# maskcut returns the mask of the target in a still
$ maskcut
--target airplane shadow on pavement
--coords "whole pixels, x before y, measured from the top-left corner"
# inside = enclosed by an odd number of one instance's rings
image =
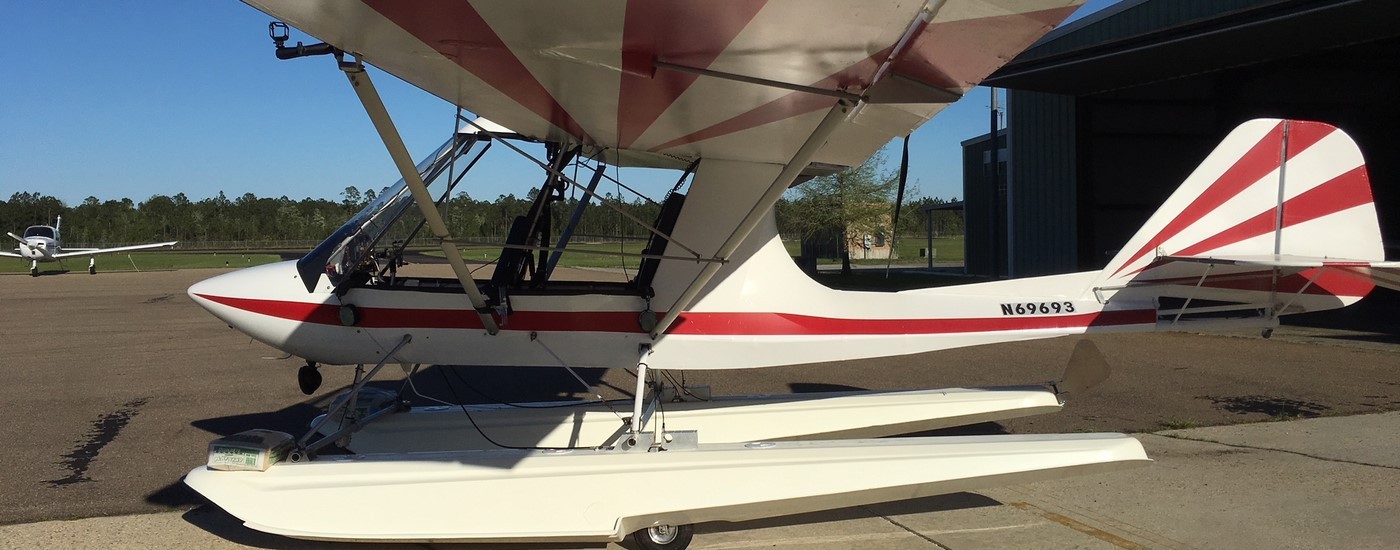
[[[253,530],[243,526],[240,520],[210,503],[188,511],[181,516],[184,521],[206,532],[231,542],[250,547],[280,550],[290,550],[336,548],[361,550],[390,549],[398,550],[415,547],[394,543],[368,543],[348,542],[340,543],[294,539]],[[476,544],[431,544],[432,549],[482,550],[507,548],[511,550],[556,550],[590,548],[606,548],[606,543],[513,544],[505,545],[498,543]],[[376,505],[368,502],[367,507]]]

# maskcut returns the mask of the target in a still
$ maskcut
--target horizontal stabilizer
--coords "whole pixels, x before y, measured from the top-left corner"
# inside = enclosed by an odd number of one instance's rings
[[[1155,265],[1162,265],[1169,262],[1187,262],[1211,265],[1252,266],[1275,270],[1281,275],[1290,275],[1309,270],[1332,270],[1360,280],[1367,281],[1374,285],[1392,289],[1400,290],[1400,261],[1372,261],[1290,255],[1266,255],[1260,256],[1210,257],[1180,256],[1168,256],[1159,259]]]
[[[1275,280],[1284,282],[1278,292],[1302,292],[1308,289],[1288,285],[1290,281],[1316,284],[1325,280],[1341,284],[1352,295],[1365,294],[1356,285],[1371,285],[1400,290],[1400,261],[1375,261],[1293,255],[1239,255],[1233,256],[1165,256],[1157,259],[1145,270],[1157,274],[1170,273],[1165,277],[1140,277],[1130,281],[1129,286],[1172,284],[1194,284],[1203,280],[1202,287],[1219,287],[1226,283],[1233,288],[1255,290],[1270,290]],[[1213,275],[1207,271],[1214,268],[1220,268]]]
[[[1299,271],[1304,269],[1326,267],[1341,267],[1354,268],[1367,267],[1393,270],[1400,267],[1400,261],[1371,261],[1289,255],[1267,255],[1263,256],[1204,257],[1192,256],[1167,256],[1159,259],[1159,262],[1178,261],[1222,265],[1236,265],[1287,268],[1295,268]]]

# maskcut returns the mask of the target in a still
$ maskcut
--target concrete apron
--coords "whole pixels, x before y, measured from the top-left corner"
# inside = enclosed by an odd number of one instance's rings
[[[1164,431],[1139,436],[1156,462],[1149,468],[1019,486],[737,524],[718,523],[699,525],[692,549],[797,548],[832,549],[973,548],[1391,548],[1400,537],[1400,445],[1400,411],[1382,414]],[[323,548],[329,546],[363,549],[392,545],[329,545],[283,538],[250,531],[219,509],[206,505],[190,511],[0,526],[0,548],[102,547],[107,548]],[[442,548],[497,548],[501,545],[430,545]],[[511,548],[571,548],[567,545],[519,545]]]

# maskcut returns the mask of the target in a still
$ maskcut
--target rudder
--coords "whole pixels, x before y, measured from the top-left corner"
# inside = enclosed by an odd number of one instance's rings
[[[1269,119],[1258,119],[1244,123],[1231,132],[1109,263],[1094,285],[1095,292],[1150,286],[1129,294],[1141,297],[1174,297],[1281,306],[1279,295],[1304,294],[1331,299],[1300,302],[1300,312],[1348,305],[1372,290],[1370,281],[1324,270],[1279,269],[1279,261],[1305,259],[1318,262],[1334,258],[1366,262],[1384,261],[1384,252],[1364,160],[1358,146],[1345,132],[1322,122]],[[1248,263],[1253,260],[1274,264]]]

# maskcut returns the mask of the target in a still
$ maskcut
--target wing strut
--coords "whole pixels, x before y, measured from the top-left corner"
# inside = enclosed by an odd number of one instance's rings
[[[486,330],[493,335],[498,334],[499,328],[486,301],[480,292],[432,198],[418,172],[390,117],[361,62],[358,58],[353,62],[341,62],[340,65],[374,125],[412,195],[430,230],[440,243],[443,252]]]
[[[765,193],[736,227],[715,253],[714,258],[724,262],[737,250],[744,240],[758,225],[764,216],[776,203],[798,175],[805,169],[814,155],[824,146],[831,135],[859,104],[853,105],[842,99],[831,108],[812,133],[770,185]],[[724,264],[719,261],[705,265],[653,329],[651,335],[654,342],[658,340]]]

